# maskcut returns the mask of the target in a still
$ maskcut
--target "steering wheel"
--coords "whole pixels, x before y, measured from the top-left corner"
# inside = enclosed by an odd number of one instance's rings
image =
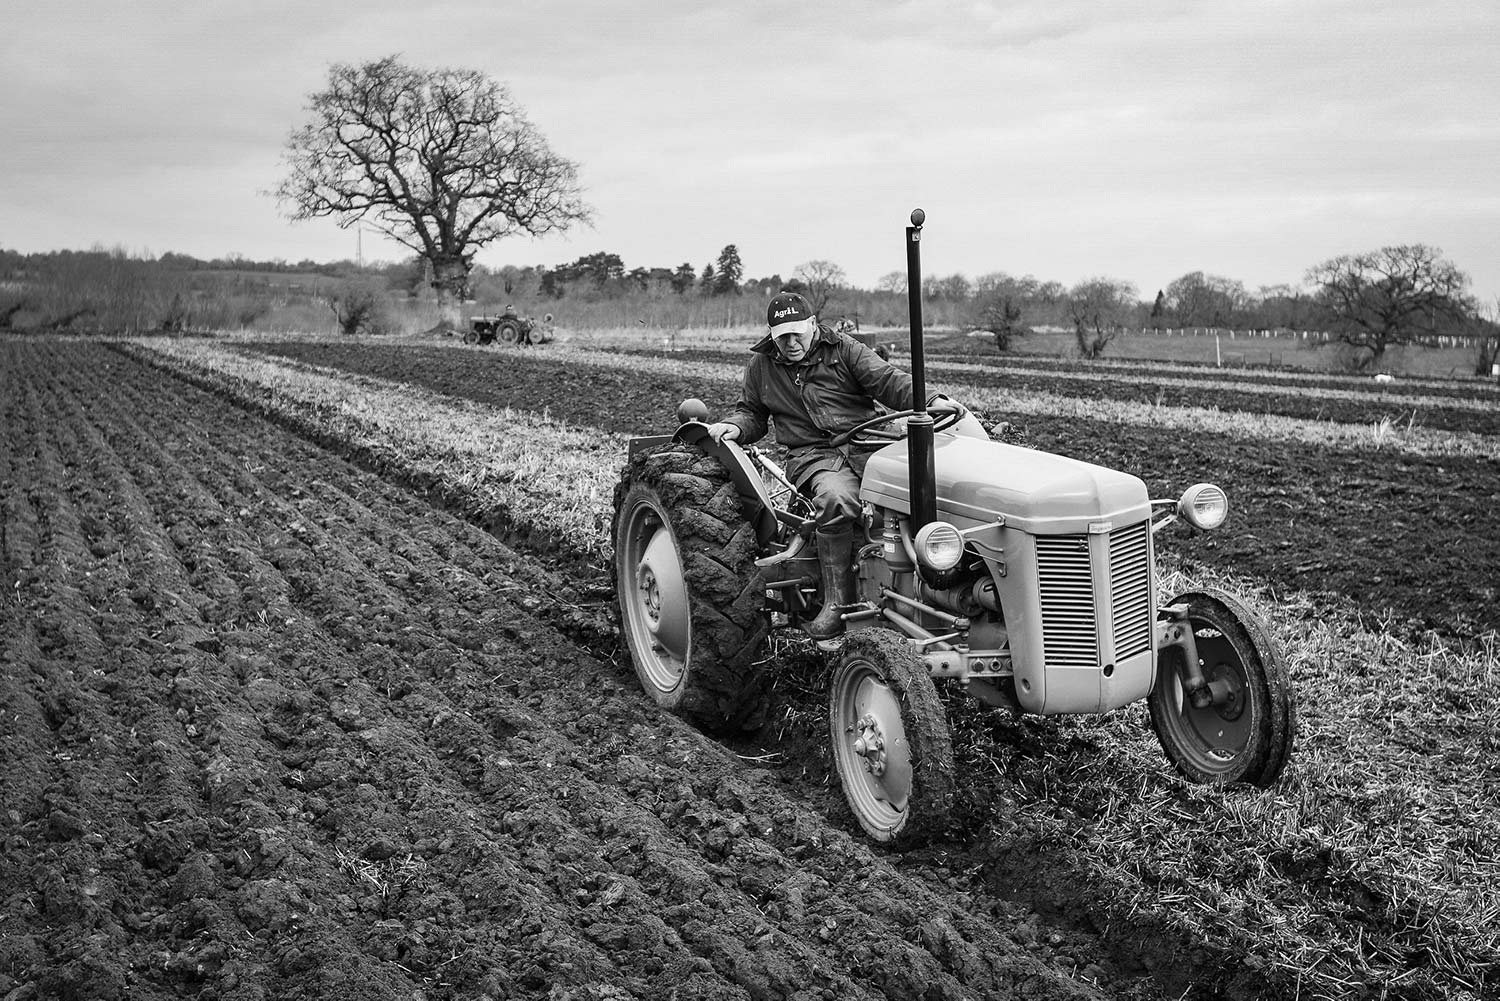
[[[903,410],[878,415],[832,437],[829,443],[835,447],[849,444],[858,447],[877,448],[906,438],[905,428],[900,430],[892,429],[876,430],[881,425],[915,416],[920,412],[914,410]],[[942,412],[935,418],[933,428],[934,433],[953,427],[968,413],[961,405],[955,403],[956,410]]]

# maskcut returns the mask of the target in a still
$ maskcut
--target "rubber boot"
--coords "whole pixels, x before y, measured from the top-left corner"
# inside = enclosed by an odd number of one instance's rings
[[[821,611],[806,627],[807,634],[814,639],[827,639],[842,634],[846,628],[840,615],[853,603],[852,545],[853,531],[847,528],[838,533],[826,534],[821,531],[815,532],[815,537],[823,580],[823,602]]]

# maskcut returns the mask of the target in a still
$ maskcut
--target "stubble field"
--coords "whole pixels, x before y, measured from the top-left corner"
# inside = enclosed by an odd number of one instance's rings
[[[0,342],[3,622],[0,644],[0,997],[836,998],[1484,997],[1496,984],[1498,766],[1495,398],[1413,385],[1404,430],[1354,385],[1325,385],[1324,415],[1308,415],[1306,388],[1218,387],[1199,374],[1151,388],[1127,372],[1137,410],[1100,412],[1111,386],[1058,370],[1029,377],[935,357],[928,378],[1031,444],[1140,473],[1157,496],[1202,478],[1223,482],[1236,504],[1233,529],[1218,537],[1177,536],[1171,582],[1227,579],[1249,591],[1287,647],[1303,703],[1303,738],[1284,785],[1271,790],[1194,790],[1170,776],[1140,712],[1077,720],[1016,720],[953,703],[964,797],[950,840],[905,857],[882,854],[855,837],[821,749],[821,663],[789,639],[772,650],[778,713],[757,735],[705,735],[660,712],[639,691],[614,633],[602,531],[625,434],[663,431],[685,395],[721,410],[733,400],[738,349],[666,357],[630,346],[485,349],[430,342],[239,341],[99,343],[14,338]],[[1259,430],[1199,416],[1216,410],[1255,414]]]

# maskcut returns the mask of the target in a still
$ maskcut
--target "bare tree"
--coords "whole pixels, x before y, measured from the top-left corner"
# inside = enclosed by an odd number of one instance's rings
[[[29,299],[23,296],[0,307],[0,329],[9,329],[13,318],[19,313],[28,308],[29,304]]]
[[[1232,325],[1238,314],[1242,313],[1251,298],[1240,281],[1196,271],[1184,275],[1170,283],[1165,290],[1165,304],[1181,326],[1222,327]]]
[[[275,192],[294,221],[333,216],[343,228],[362,221],[416,252],[431,264],[438,301],[450,321],[456,321],[457,303],[465,299],[474,252],[492,241],[518,233],[541,235],[589,220],[589,209],[581,202],[575,164],[555,154],[505,88],[475,70],[408,68],[393,56],[359,66],[333,64],[326,89],[310,96],[311,120],[288,136],[284,156],[289,172]]]
[[[1001,290],[991,290],[976,297],[976,307],[968,325],[970,329],[987,330],[992,333],[997,351],[1004,352],[1009,349],[1014,338],[1032,333],[1030,328],[1021,322],[1024,314],[1022,303],[1011,293]]]
[[[1091,278],[1073,287],[1068,294],[1068,314],[1074,325],[1077,344],[1082,357],[1093,359],[1100,357],[1109,343],[1123,330],[1126,322],[1139,305],[1136,287],[1131,283],[1105,278]]]
[[[341,332],[347,335],[363,333],[385,334],[388,324],[384,314],[382,294],[371,285],[351,282],[335,290],[327,302],[334,313]]]
[[[908,275],[901,271],[892,271],[882,276],[878,281],[876,287],[877,291],[886,292],[899,295],[906,295],[908,283]]]
[[[1462,323],[1474,308],[1467,292],[1469,277],[1441,255],[1439,249],[1418,244],[1385,247],[1368,253],[1335,257],[1309,270],[1306,277],[1315,290],[1315,303],[1319,317],[1336,339],[1368,354],[1360,362],[1362,367],[1370,365],[1390,347],[1428,336]]]
[[[1469,319],[1467,327],[1475,349],[1475,374],[1481,376],[1490,376],[1494,371],[1495,364],[1500,363],[1500,298],[1497,298],[1489,309],[1476,311]]]
[[[838,265],[826,260],[813,260],[798,266],[794,272],[794,279],[801,284],[803,292],[814,312],[821,317],[827,304],[837,291],[844,287],[847,280],[845,273]]]
[[[1285,284],[1260,287],[1256,296],[1255,313],[1261,325],[1289,329],[1306,329],[1311,304],[1304,289]]]
[[[946,276],[930,276],[924,279],[924,295],[929,300],[946,300],[956,302],[968,301],[972,293],[972,285],[966,276],[960,273],[956,273]]]

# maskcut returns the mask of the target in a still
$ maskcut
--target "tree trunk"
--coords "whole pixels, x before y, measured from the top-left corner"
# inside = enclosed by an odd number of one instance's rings
[[[29,304],[27,299],[22,299],[19,301],[11,304],[2,310],[0,310],[0,329],[9,329],[12,321],[16,314],[27,308]]]
[[[1476,341],[1476,363],[1475,374],[1481,376],[1488,377],[1492,375],[1494,366],[1500,359],[1500,336],[1481,338]]]
[[[454,257],[436,257],[431,262],[433,269],[433,286],[436,292],[437,305],[441,321],[454,331],[461,331],[463,327],[462,311],[464,302],[469,298],[468,278],[470,269],[468,263],[462,256]]]

